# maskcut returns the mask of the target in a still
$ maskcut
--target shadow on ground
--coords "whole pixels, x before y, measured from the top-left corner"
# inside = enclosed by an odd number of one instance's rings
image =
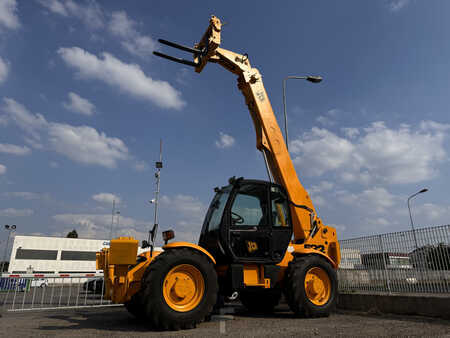
[[[65,331],[69,335],[78,330],[89,329],[99,331],[115,333],[139,334],[145,332],[160,332],[151,327],[144,321],[138,320],[130,314],[122,307],[114,308],[108,307],[105,308],[47,313],[45,316],[40,317],[39,331],[57,331],[59,335],[63,336]],[[238,318],[275,320],[289,323],[293,319],[297,318],[289,309],[287,306],[281,305],[277,307],[275,312],[270,314],[257,314],[248,312],[246,308],[240,305],[234,304],[224,307],[218,316],[213,316],[211,323],[203,323],[199,325],[207,330],[217,326],[217,322],[221,321],[221,317],[233,316]],[[350,315],[358,321],[365,322],[366,320],[381,319],[397,322],[409,322],[419,324],[440,324],[449,325],[449,321],[432,318],[413,316],[406,316],[339,310],[331,315],[330,322],[338,320],[342,317],[346,317]],[[306,319],[308,325],[318,325],[325,320],[329,320],[325,318],[317,318],[315,319]],[[195,331],[187,330],[185,331],[178,331],[177,334],[186,335],[191,336]],[[47,318],[49,323],[45,323]],[[161,332],[158,334],[166,335]]]
[[[45,331],[51,331],[53,330],[61,332],[66,330],[71,331],[85,329],[104,330],[117,332],[121,331],[130,333],[131,332],[140,332],[157,331],[153,329],[146,323],[137,319],[128,313],[124,308],[120,307],[121,308],[107,308],[95,310],[91,309],[87,310],[68,311],[61,313],[50,313],[44,317],[51,320],[65,321],[68,324],[63,324],[47,325],[43,322],[39,327],[39,329]]]

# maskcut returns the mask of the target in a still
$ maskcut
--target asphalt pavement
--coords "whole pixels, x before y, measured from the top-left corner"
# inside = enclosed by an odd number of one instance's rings
[[[7,312],[3,310],[3,315],[0,319],[1,335],[13,337],[28,337],[45,336],[68,337],[92,337],[101,336],[124,337],[145,337],[149,336],[178,337],[210,337],[217,336],[248,337],[324,337],[381,337],[450,337],[450,321],[421,317],[385,315],[377,315],[368,313],[338,312],[327,318],[308,319],[302,318],[295,318],[286,305],[279,305],[273,315],[255,315],[248,313],[241,305],[227,305],[221,316],[214,316],[210,322],[201,323],[196,329],[167,332],[155,331],[144,322],[137,320],[122,307],[109,307],[74,310],[70,309],[26,311],[22,312]]]

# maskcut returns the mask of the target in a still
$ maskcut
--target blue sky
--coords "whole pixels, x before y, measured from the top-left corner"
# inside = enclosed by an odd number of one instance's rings
[[[310,193],[323,221],[337,227],[340,239],[410,229],[406,200],[408,196],[424,187],[431,189],[413,200],[414,218],[418,226],[448,224],[450,217],[449,151],[450,23],[447,18],[450,8],[449,1],[321,1],[257,2],[212,2],[100,1],[42,0],[30,1],[0,0],[0,218],[2,224],[17,224],[19,234],[65,235],[74,228],[85,238],[108,238],[111,221],[111,201],[115,198],[121,214],[113,233],[145,238],[153,219],[153,208],[148,202],[155,190],[154,163],[158,158],[159,140],[163,139],[164,167],[162,173],[160,223],[162,229],[174,228],[179,240],[195,241],[215,186],[225,185],[230,175],[267,179],[262,157],[256,149],[254,129],[242,95],[237,89],[235,76],[210,63],[199,76],[190,68],[151,56],[154,50],[178,54],[155,42],[159,37],[192,46],[202,36],[212,13],[227,22],[222,31],[222,47],[240,53],[248,53],[252,65],[260,70],[278,120],[282,122],[282,79],[288,75],[321,75],[325,80],[319,84],[289,80],[287,85],[290,149],[300,179]],[[2,231],[1,239],[4,246],[6,232]]]

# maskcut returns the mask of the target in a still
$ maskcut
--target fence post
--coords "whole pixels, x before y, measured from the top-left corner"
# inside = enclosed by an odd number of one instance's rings
[[[387,269],[387,261],[386,263],[384,248],[383,249],[382,235],[380,235],[378,236],[382,257],[382,261],[384,274],[387,286],[388,292],[390,295],[391,293],[391,292],[389,276]]]

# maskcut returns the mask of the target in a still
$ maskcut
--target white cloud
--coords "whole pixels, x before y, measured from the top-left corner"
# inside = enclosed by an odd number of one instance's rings
[[[92,199],[101,203],[112,204],[114,200],[116,204],[119,204],[121,201],[120,197],[117,196],[117,195],[110,193],[100,193],[92,196]]]
[[[5,115],[0,115],[0,126],[7,126],[8,124],[8,117]]]
[[[450,214],[450,205],[439,205],[431,203],[425,203],[414,208],[413,211],[415,215],[420,215],[428,221],[434,224],[437,222],[445,222],[445,224],[449,224]]]
[[[29,155],[31,152],[30,148],[29,148],[25,146],[19,146],[11,144],[1,144],[0,142],[0,153],[5,153],[9,154],[22,156],[23,155]]]
[[[387,5],[389,10],[392,12],[396,12],[406,7],[410,2],[410,0],[391,0]]]
[[[86,6],[81,5],[78,3],[71,0],[66,0],[65,5],[69,13],[73,14],[76,17],[85,23],[89,27],[96,29],[104,27],[104,21],[105,21],[103,12],[100,7],[95,0],[90,0],[86,2]]]
[[[9,62],[8,62],[0,57],[0,84],[6,81],[7,78],[9,73],[9,67],[10,69]]]
[[[35,213],[34,212],[34,211],[30,209],[24,209],[6,208],[8,209],[4,209],[0,210],[0,216],[7,217],[21,217],[30,216]]]
[[[0,175],[1,175],[5,174],[7,170],[6,166],[5,166],[1,164],[0,165]]]
[[[28,132],[36,139],[39,140],[40,138],[39,134],[37,131],[47,126],[48,124],[44,117],[40,114],[33,115],[29,112],[27,108],[13,99],[9,98],[3,98],[4,104],[2,109],[8,116],[8,118],[15,122],[19,127]]]
[[[0,0],[0,27],[2,26],[8,29],[16,29],[20,27],[20,23],[17,14],[17,4],[16,0]]]
[[[419,182],[436,177],[438,173],[438,165],[447,160],[447,154],[444,144],[450,126],[432,121],[424,121],[413,131],[410,126],[402,125],[397,130],[386,127],[384,122],[376,122],[362,130],[363,134],[359,135],[355,131],[351,131],[352,140],[342,138],[325,129],[312,128],[311,132],[305,134],[291,142],[290,150],[294,156],[294,162],[302,171],[311,176],[320,176],[327,172],[333,172],[341,179],[347,182],[359,182],[363,183],[378,182],[401,184]]]
[[[316,119],[316,121],[326,127],[329,127],[335,125],[336,123],[335,119],[338,114],[341,113],[341,110],[335,108],[329,110],[325,113],[323,115],[319,115]]]
[[[77,94],[73,92],[69,92],[68,95],[70,101],[68,102],[64,102],[63,105],[65,108],[73,112],[78,113],[89,116],[93,115],[95,111],[95,106],[91,102],[86,99],[81,97]]]
[[[39,149],[40,150],[44,149],[44,147],[42,143],[38,140],[24,136],[24,141],[33,148],[35,149]]]
[[[172,221],[176,228],[176,238],[179,240],[191,241],[198,238],[205,215],[206,214],[207,206],[201,202],[198,198],[189,195],[179,194],[173,197],[165,196],[161,197],[161,203],[162,209],[169,210],[171,215],[174,219]]]
[[[81,238],[86,238],[109,239],[109,236],[111,228],[111,214],[59,214],[52,217],[55,221],[59,223],[59,227],[65,229],[60,233],[65,233],[75,228]],[[119,219],[115,218],[113,226],[113,237],[122,236],[132,236],[138,239],[145,239],[148,235],[149,222],[137,220],[133,218],[127,217],[120,215]]]
[[[333,183],[326,181],[322,181],[318,184],[312,186],[308,191],[311,196],[314,203],[316,205],[322,206],[326,204],[326,200],[322,194],[329,191],[333,189],[335,185]]]
[[[321,115],[316,118],[316,121],[324,126],[333,126],[335,123],[335,121],[334,121],[328,117],[323,115]]]
[[[68,16],[68,12],[63,2],[61,2],[58,0],[38,0],[38,1],[41,5],[45,7],[52,12],[63,16]]]
[[[149,166],[145,161],[137,161],[134,165],[134,169],[139,172],[142,172],[148,170]]]
[[[346,230],[347,228],[347,226],[346,225],[338,224],[327,224],[327,225],[335,228],[338,232],[339,233],[340,233]]]
[[[180,109],[186,104],[181,98],[181,94],[166,81],[155,80],[147,76],[138,65],[125,63],[108,53],[102,53],[100,58],[78,47],[60,48],[57,52],[66,63],[66,64],[78,70],[78,75],[83,78],[100,80],[114,87],[118,87],[121,91],[138,98],[150,101],[162,108],[169,108]]]
[[[45,198],[46,199],[50,197],[46,194],[30,192],[4,192],[6,193],[2,193],[2,196],[9,198],[18,198],[26,200],[33,200]]]
[[[450,130],[450,124],[444,124],[433,121],[421,121],[420,125],[420,129],[424,130],[425,131],[434,131],[445,132]],[[405,128],[408,128],[408,125],[404,125]]]
[[[87,164],[98,165],[110,168],[115,168],[118,161],[128,159],[128,149],[120,138],[108,137],[106,134],[88,126],[74,126],[66,124],[47,122],[43,116],[38,114],[34,115],[27,110],[24,106],[12,99],[4,98],[5,104],[3,108],[9,119],[15,122],[18,126],[32,135],[34,139],[29,141],[40,140],[42,135],[46,137],[46,147],[35,141],[38,145],[55,151],[63,155],[76,162]]]
[[[86,126],[77,127],[65,124],[51,123],[48,130],[49,144],[53,150],[79,163],[100,165],[109,168],[116,168],[118,160],[124,160],[128,158],[128,149],[120,138],[108,137],[103,133],[99,133],[96,129]]]
[[[219,137],[219,141],[218,139],[215,143],[216,147],[223,149],[226,148],[232,147],[235,143],[235,139],[230,135],[220,132]]]
[[[80,20],[87,26],[92,29],[98,29],[104,27],[105,23],[104,13],[100,7],[95,0],[89,0],[84,2],[84,4],[80,4],[80,1],[76,2],[72,0],[67,0],[63,1],[57,0],[39,0],[40,4],[49,10],[54,13],[65,17],[70,16],[74,17]]]
[[[305,174],[313,176],[319,176],[328,171],[340,168],[348,162],[353,152],[355,147],[350,141],[341,138],[326,129],[321,129],[314,127],[310,133],[305,133],[302,137],[292,140],[289,148],[293,156],[294,163],[298,165]]]
[[[375,188],[366,189],[359,193],[352,193],[345,191],[338,191],[337,194],[340,203],[350,206],[357,206],[360,208],[364,208],[364,211],[370,214],[378,214],[386,212],[390,208],[394,206],[400,199],[399,197],[392,194],[384,188],[380,187],[373,187]]]
[[[184,86],[188,85],[190,82],[189,83],[189,79],[191,72],[186,68],[180,68],[176,75],[175,80],[178,83]]]
[[[114,35],[122,39],[121,43],[124,48],[132,54],[136,55],[143,58],[148,58],[156,48],[156,41],[149,36],[143,35],[136,30],[137,23],[128,17],[125,11],[116,11],[111,14],[111,18],[108,27],[109,31]]]
[[[189,217],[198,217],[199,214],[202,219],[204,217],[206,206],[199,200],[195,197],[188,195],[179,194],[171,199],[166,196],[165,195],[164,202],[172,205],[175,211],[179,212],[183,215]]]
[[[345,136],[351,139],[352,139],[356,137],[360,134],[359,130],[356,128],[341,128],[341,129]]]
[[[310,193],[319,193],[333,189],[334,185],[334,183],[326,181],[322,181],[317,185],[312,186],[309,190]]]
[[[53,161],[52,160],[49,164],[51,168],[59,168],[60,166],[57,162]]]
[[[91,29],[96,30],[105,28],[111,35],[120,40],[121,46],[131,54],[147,59],[151,55],[152,51],[156,49],[157,43],[151,36],[140,33],[137,28],[139,24],[130,18],[125,11],[115,11],[111,13],[106,12],[93,0],[88,1],[83,4],[70,0],[38,0],[40,4],[52,12],[65,17],[74,17],[80,20]],[[91,39],[101,40],[103,38],[97,34],[92,34]]]

